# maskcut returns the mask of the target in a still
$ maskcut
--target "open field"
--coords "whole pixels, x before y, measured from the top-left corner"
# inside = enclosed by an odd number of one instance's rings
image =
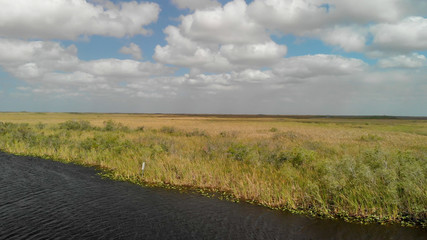
[[[324,118],[273,116],[167,115],[119,114],[23,113],[0,113],[0,150],[17,154],[34,155],[69,162],[98,166],[112,171],[108,174],[113,178],[132,181],[137,183],[164,184],[175,186],[187,186],[223,192],[235,199],[254,201],[261,205],[327,217],[340,217],[344,219],[368,222],[399,222],[403,224],[427,226],[427,119],[337,118]],[[145,174],[141,176],[142,161],[146,163]]]

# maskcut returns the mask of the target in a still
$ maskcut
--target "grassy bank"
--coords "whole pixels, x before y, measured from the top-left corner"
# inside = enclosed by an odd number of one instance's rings
[[[13,153],[39,156],[69,162],[98,166],[109,169],[113,178],[153,184],[168,184],[172,186],[185,186],[222,191],[236,199],[248,200],[270,207],[308,213],[321,216],[368,222],[396,222],[427,227],[427,120],[318,118],[248,117],[105,114],[0,113],[0,150]],[[141,178],[141,165],[146,162],[145,175]]]

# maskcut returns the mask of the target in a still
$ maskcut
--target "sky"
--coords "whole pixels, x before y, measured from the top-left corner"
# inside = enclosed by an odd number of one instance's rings
[[[364,115],[427,116],[427,1],[415,0],[182,0],[138,1],[114,0],[0,0],[0,111],[61,112],[191,113],[232,114]]]

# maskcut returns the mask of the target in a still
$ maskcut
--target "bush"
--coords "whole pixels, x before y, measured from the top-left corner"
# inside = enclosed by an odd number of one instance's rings
[[[249,153],[249,151],[248,147],[240,143],[236,144],[232,144],[229,148],[227,152],[234,160],[242,161],[246,159]]]
[[[46,126],[46,124],[40,122],[36,124],[36,128],[40,130],[44,129]]]
[[[297,148],[293,150],[289,159],[293,166],[297,168],[302,166],[310,164],[311,162],[315,160],[315,152],[301,148]]]
[[[185,134],[187,137],[198,136],[204,137],[208,137],[208,135],[205,131],[201,131],[197,129],[194,130],[190,132],[188,132]]]
[[[272,128],[271,127],[269,131],[272,132],[276,132],[279,130],[277,128],[273,127]]]
[[[272,163],[278,167],[282,165],[282,164],[290,159],[289,153],[287,153],[283,151],[279,151],[271,154],[268,159],[269,162]]]
[[[16,129],[17,125],[18,124],[14,124],[9,122],[0,122],[0,134],[2,135],[7,133],[13,130],[14,129]]]
[[[118,154],[122,153],[124,149],[134,148],[134,144],[127,140],[121,140],[119,136],[117,135],[112,135],[108,134],[108,135],[103,134],[101,135],[96,135],[93,137],[87,138],[80,142],[79,146],[83,149],[88,151],[92,150],[99,151],[110,151]]]
[[[168,126],[163,126],[160,130],[160,132],[168,134],[173,134],[177,132],[177,131],[174,127]]]
[[[70,120],[63,123],[60,123],[59,126],[60,129],[71,130],[88,130],[92,129],[92,127],[89,121],[80,121]]]
[[[119,131],[117,130],[124,131],[129,131],[129,128],[120,123],[115,122],[112,120],[107,120],[109,121],[104,121],[104,126],[103,130],[106,131]]]

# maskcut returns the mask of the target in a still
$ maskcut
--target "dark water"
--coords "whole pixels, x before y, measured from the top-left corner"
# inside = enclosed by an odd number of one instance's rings
[[[335,221],[313,219],[303,216],[284,213],[246,204],[239,204],[208,198],[195,194],[187,194],[156,188],[145,188],[127,183],[101,179],[94,169],[30,157],[20,157],[0,152],[0,239],[426,239],[427,234],[425,230],[389,226],[371,225],[366,226]]]

